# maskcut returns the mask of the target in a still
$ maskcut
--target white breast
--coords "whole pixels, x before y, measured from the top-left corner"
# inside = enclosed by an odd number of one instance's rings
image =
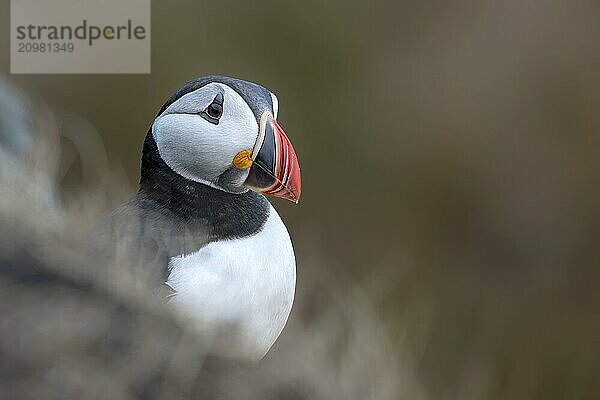
[[[290,238],[286,228],[275,210],[271,205],[269,216],[262,230],[256,234],[245,238],[214,242],[189,255],[171,258],[169,265],[170,273],[167,283],[176,293],[171,301],[184,317],[190,320],[210,342],[211,352],[240,358],[260,359],[266,354],[281,332],[288,318],[293,302],[296,278],[295,259]]]

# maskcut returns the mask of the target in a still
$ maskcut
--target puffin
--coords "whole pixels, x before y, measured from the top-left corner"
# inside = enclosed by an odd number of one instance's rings
[[[224,76],[206,76],[192,80],[176,91],[161,108],[150,127],[143,143],[139,189],[135,195],[112,212],[110,219],[111,239],[119,249],[126,248],[129,262],[146,272],[167,291],[165,297],[176,313],[201,334],[209,354],[243,360],[260,360],[265,356],[283,330],[292,309],[296,283],[296,261],[289,233],[277,212],[265,195],[277,197],[298,203],[301,193],[300,169],[295,150],[277,120],[279,104],[275,94],[255,83]]]

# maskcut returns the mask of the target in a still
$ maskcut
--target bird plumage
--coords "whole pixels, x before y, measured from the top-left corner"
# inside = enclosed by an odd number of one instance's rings
[[[252,149],[258,139],[261,119],[266,115],[274,118],[278,104],[274,95],[259,85],[231,78],[213,76],[192,81],[176,92],[160,110],[145,139],[143,148],[140,187],[136,195],[113,212],[109,224],[109,240],[127,248],[127,258],[133,253],[140,266],[171,291],[170,301],[178,312],[204,335],[214,353],[238,358],[261,359],[274,343],[286,323],[293,301],[296,277],[294,252],[288,232],[276,211],[262,194],[250,190],[242,185],[251,172],[234,165],[231,160],[244,148]],[[220,99],[224,117],[218,120],[203,114],[214,97]],[[287,172],[287,165],[278,165],[279,174]]]

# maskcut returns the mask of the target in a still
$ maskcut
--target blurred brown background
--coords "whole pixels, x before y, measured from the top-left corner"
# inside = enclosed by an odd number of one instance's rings
[[[157,110],[171,93],[189,79],[212,73],[235,76],[260,83],[279,95],[279,119],[297,149],[303,176],[303,197],[299,206],[275,202],[295,242],[299,272],[298,297],[303,297],[307,280],[332,280],[342,287],[358,282],[375,304],[395,340],[414,361],[415,373],[430,399],[600,399],[600,255],[597,242],[600,232],[600,5],[597,1],[379,1],[223,2],[154,0],[152,11],[152,75],[11,75],[10,79],[54,108],[76,113],[90,121],[102,136],[111,163],[122,166],[133,188],[138,179],[141,144]],[[0,35],[0,72],[9,75],[9,35]],[[1,0],[0,12],[5,33],[9,24],[9,1]],[[76,181],[76,167],[64,177],[64,188]],[[316,256],[325,262],[312,263]]]

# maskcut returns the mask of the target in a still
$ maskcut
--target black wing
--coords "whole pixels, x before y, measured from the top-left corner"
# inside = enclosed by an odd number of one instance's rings
[[[111,263],[119,268],[125,266],[131,270],[141,272],[154,282],[161,285],[167,280],[169,272],[169,260],[174,257],[192,253],[206,245],[209,241],[207,230],[203,223],[192,223],[181,218],[171,212],[142,191],[113,211],[109,217],[98,230],[99,235],[94,247],[101,250],[104,257],[110,258]]]

